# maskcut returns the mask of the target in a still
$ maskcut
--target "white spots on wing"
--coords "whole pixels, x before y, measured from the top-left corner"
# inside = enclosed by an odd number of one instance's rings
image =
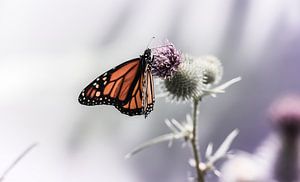
[[[104,82],[107,78],[108,77],[103,77],[102,79]]]
[[[107,81],[106,81],[102,84],[106,85]]]
[[[83,91],[81,94],[83,97],[85,95]]]
[[[101,80],[100,79],[99,76],[96,80],[97,81]]]
[[[101,91],[97,91],[95,95],[97,96],[95,97],[99,97],[101,93],[99,92]],[[100,100],[102,99],[101,97]]]
[[[107,72],[103,74],[104,78],[107,74]]]
[[[97,84],[94,86],[98,89],[99,88],[99,84]]]

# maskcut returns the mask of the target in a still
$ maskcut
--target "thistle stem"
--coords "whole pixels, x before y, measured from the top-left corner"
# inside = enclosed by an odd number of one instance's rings
[[[37,146],[37,143],[35,143],[31,145],[16,158],[8,167],[3,173],[0,177],[0,182],[4,181],[4,179],[7,175],[20,161],[20,160],[24,158],[26,154],[28,154],[33,148]]]
[[[193,125],[192,138],[189,140],[191,144],[192,150],[194,157],[196,165],[195,166],[197,174],[197,182],[204,182],[204,174],[199,167],[199,165],[201,161],[201,156],[199,151],[198,136],[198,127],[197,123],[198,109],[199,103],[201,99],[199,99],[195,98],[193,101],[193,113],[192,117]]]

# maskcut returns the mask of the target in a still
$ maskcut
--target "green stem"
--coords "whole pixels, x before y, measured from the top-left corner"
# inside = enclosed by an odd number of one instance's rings
[[[191,142],[192,150],[194,157],[196,165],[195,168],[196,168],[197,176],[197,182],[204,182],[204,174],[199,167],[199,165],[201,161],[201,156],[199,151],[198,138],[197,132],[198,130],[197,120],[198,109],[199,103],[201,99],[199,99],[195,98],[193,101],[193,117],[192,115],[193,126],[192,137],[190,141]]]

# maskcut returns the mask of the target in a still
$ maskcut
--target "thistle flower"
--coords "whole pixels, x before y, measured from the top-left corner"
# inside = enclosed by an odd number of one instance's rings
[[[162,90],[167,93],[170,98],[177,101],[185,101],[190,99],[190,98],[198,96],[202,94],[202,90],[204,87],[204,73],[203,69],[199,63],[192,57],[188,55],[183,55],[183,61],[179,67],[177,72],[175,73],[173,77],[164,80],[162,86]]]
[[[274,103],[271,107],[270,112],[270,117],[275,127],[279,132],[280,148],[277,154],[277,157],[275,162],[274,173],[274,177],[279,181],[299,181],[299,170],[298,155],[299,149],[298,142],[300,127],[300,97],[295,95],[291,95],[282,98]]]
[[[251,154],[244,152],[240,152],[234,155],[235,156],[224,164],[221,171],[222,172],[221,181],[226,182],[230,182],[251,181],[255,182],[266,181],[278,181],[289,182],[299,181],[298,154],[299,152],[298,139],[300,128],[300,97],[295,95],[289,95],[291,96],[284,97],[274,102],[269,110],[269,117],[271,120],[273,125],[277,132],[272,133],[256,150],[255,154]]]
[[[298,135],[300,130],[300,96],[295,95],[291,95],[281,98],[281,99],[274,102],[270,108],[269,112],[270,116],[270,118],[275,128],[277,129],[284,134],[289,135]]]
[[[166,41],[165,45],[160,47],[156,48],[153,49],[153,53],[152,72],[154,76],[156,76],[160,77],[164,79],[170,78],[174,75],[182,61],[181,53],[177,50],[173,44],[168,41]]]

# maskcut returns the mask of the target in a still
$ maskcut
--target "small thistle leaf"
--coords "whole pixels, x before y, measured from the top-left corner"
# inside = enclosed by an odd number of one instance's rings
[[[181,123],[174,119],[172,119],[171,122],[173,125],[181,131],[184,131],[185,129],[182,125]]]
[[[133,150],[133,151],[129,153],[124,157],[127,159],[131,157],[141,151],[153,145],[163,142],[171,140],[175,138],[175,135],[173,133],[169,133],[169,134],[162,135],[152,139],[138,146],[134,149]]]
[[[212,155],[213,149],[213,145],[214,144],[210,143],[209,144],[207,147],[205,155],[206,159],[209,159]]]
[[[241,77],[237,77],[233,79],[228,81],[221,85],[213,89],[215,92],[216,93],[224,93],[226,88],[227,88],[232,85],[240,81],[241,79]]]
[[[235,78],[219,86],[212,89],[203,89],[203,96],[205,95],[209,95],[215,98],[217,95],[218,94],[225,93],[225,89],[241,80],[241,77],[236,77],[238,78]]]
[[[214,98],[218,97],[217,96],[216,94],[211,93],[210,95]]]
[[[189,161],[188,161],[190,166],[193,167],[197,166],[196,165],[195,159],[191,159],[193,158],[189,159]]]
[[[227,137],[226,137],[224,141],[220,146],[216,152],[211,158],[210,162],[213,164],[218,160],[223,157],[225,156],[231,145],[234,139],[235,139],[239,132],[238,129],[233,130]]]
[[[165,123],[170,129],[171,130],[175,133],[178,133],[179,131],[179,129],[173,125],[173,124],[170,120],[166,119],[165,122]]]
[[[130,158],[134,155],[145,149],[150,147],[156,144],[168,141],[175,139],[179,139],[184,137],[184,134],[182,133],[176,133],[178,134],[171,133],[167,133],[169,134],[165,134],[152,139],[136,147],[132,152],[128,153],[125,157],[126,159]]]
[[[216,176],[220,178],[221,176],[221,172],[218,170],[216,169],[213,171]]]

